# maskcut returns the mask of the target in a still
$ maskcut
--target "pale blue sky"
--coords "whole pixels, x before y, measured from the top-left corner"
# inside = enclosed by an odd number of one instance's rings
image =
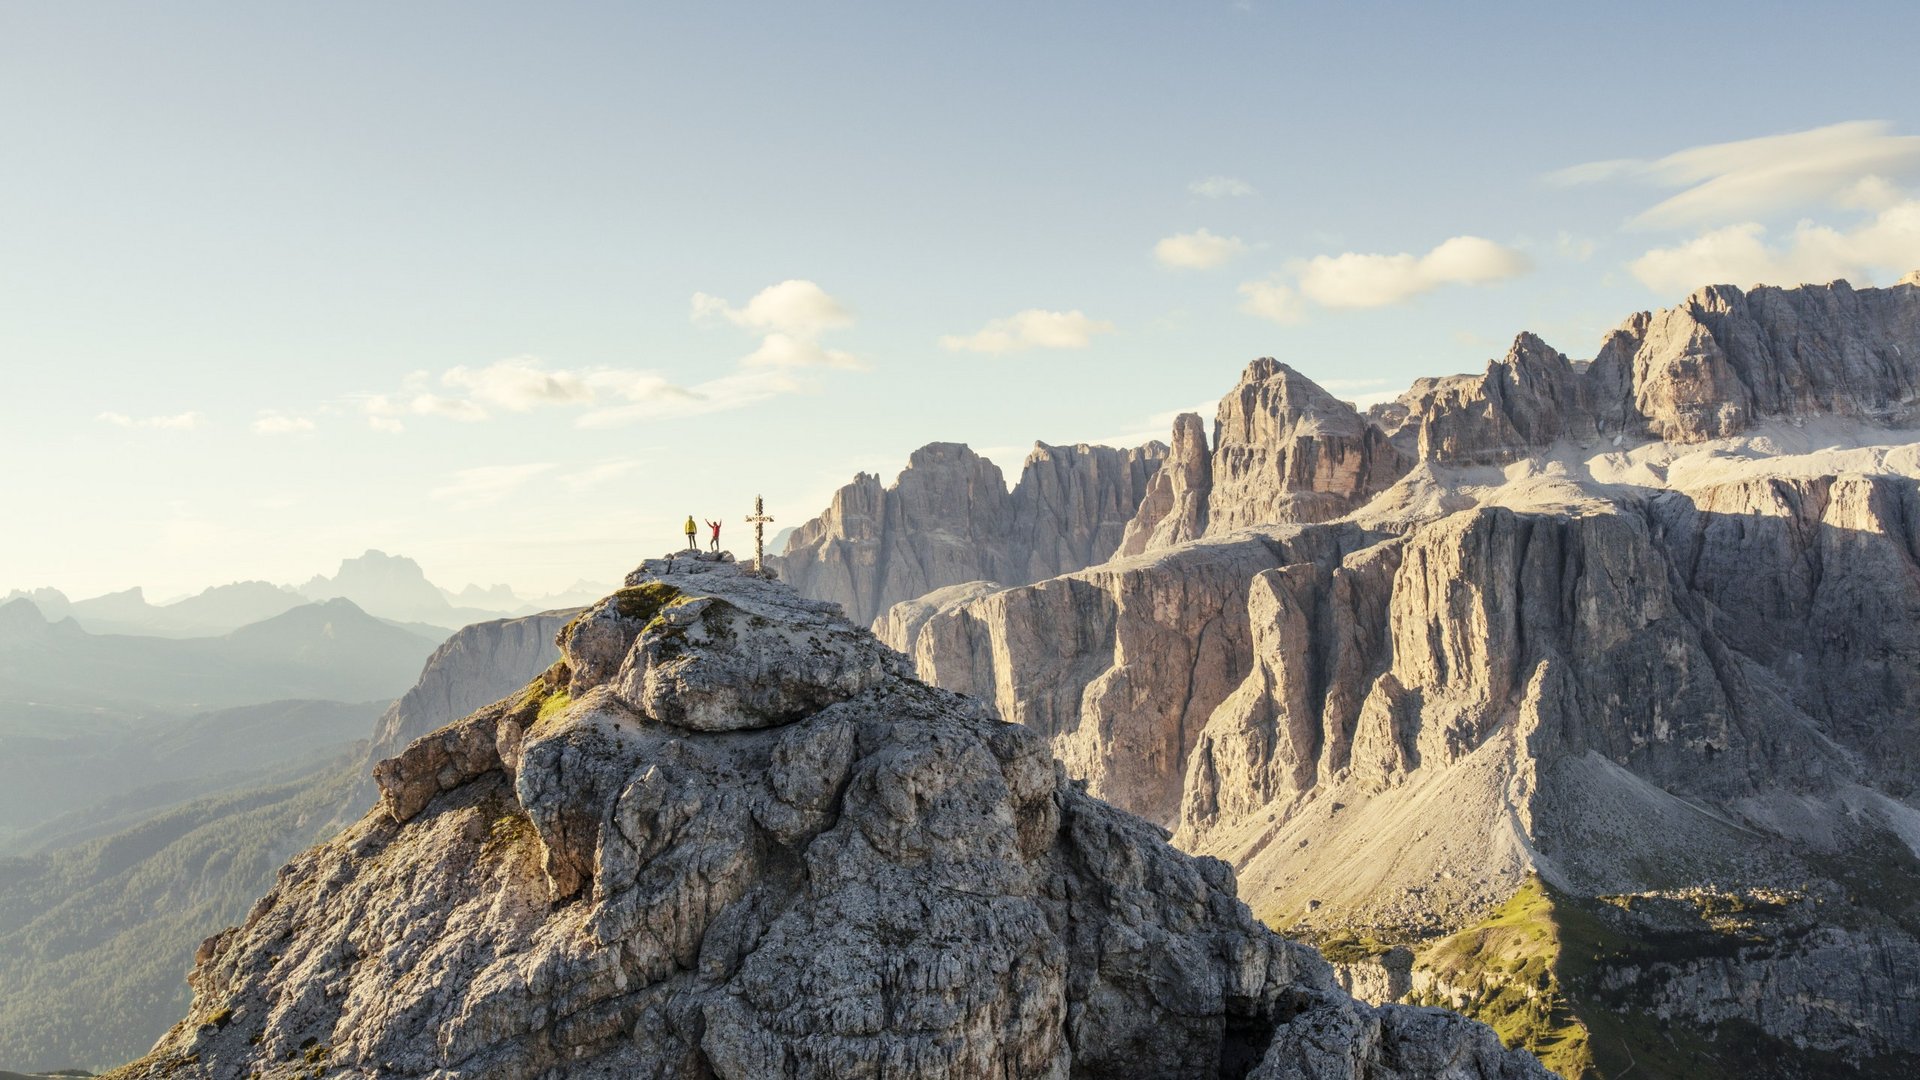
[[[238,578],[301,579],[369,546],[414,555],[442,585],[503,581],[529,592],[618,574],[669,544],[687,512],[737,521],[758,489],[784,525],[810,517],[856,469],[891,475],[926,440],[964,440],[1015,465],[1025,445],[1147,433],[1165,412],[1217,399],[1251,357],[1273,354],[1352,397],[1397,390],[1413,377],[1477,368],[1525,328],[1579,358],[1630,311],[1673,303],[1703,279],[1887,281],[1920,263],[1920,129],[1912,54],[1920,5],[1590,5],[1573,14],[1532,5],[1293,5],[1247,4],[0,3],[0,447],[10,511],[0,532],[0,589],[51,584],[81,595],[139,583],[161,596]],[[1018,342],[1023,326],[1040,345],[999,353],[943,346]],[[811,282],[751,306],[753,296],[783,281]]]

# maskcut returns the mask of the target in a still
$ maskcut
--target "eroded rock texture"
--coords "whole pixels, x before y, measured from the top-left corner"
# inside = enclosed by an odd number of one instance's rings
[[[1331,520],[1353,511],[1418,466],[1509,465],[1563,442],[1624,444],[1653,438],[1683,445],[1738,435],[1760,422],[1846,416],[1889,425],[1920,420],[1920,360],[1909,345],[1920,332],[1920,286],[1857,290],[1839,281],[1825,287],[1735,289],[1726,285],[1700,289],[1676,308],[1635,315],[1608,336],[1593,361],[1575,363],[1529,332],[1518,335],[1508,353],[1479,374],[1420,379],[1396,401],[1360,413],[1272,358],[1254,361],[1219,405],[1210,448],[1198,417],[1188,414],[1176,421],[1167,468],[1151,484],[1119,551],[1127,556],[1246,526]]]
[[[190,979],[197,995],[188,1018],[120,1077],[890,1077],[1374,1077],[1545,1078],[1531,1057],[1501,1049],[1489,1031],[1442,1010],[1361,1006],[1339,990],[1319,957],[1261,927],[1238,900],[1226,864],[1174,851],[1153,826],[1091,798],[1068,779],[1037,732],[991,719],[969,699],[905,678],[900,657],[820,603],[724,563],[652,562],[561,633],[562,659],[520,693],[416,741],[377,768],[383,805],[348,831],[294,859],[243,924],[206,942]]]
[[[933,443],[916,450],[892,487],[883,487],[877,474],[864,474],[835,494],[829,509],[794,532],[783,555],[771,563],[803,595],[839,603],[855,623],[868,626],[896,603],[945,587],[982,579],[1021,585],[1104,561],[1116,550],[1167,450],[1159,442],[1129,450],[1083,445],[1061,448],[1038,443],[1026,460],[1019,483],[1009,493],[997,465],[957,443]]]
[[[1186,415],[1115,560],[1049,580],[902,607],[888,634],[927,680],[963,690],[1049,737],[1067,768],[1102,796],[1175,829],[1175,844],[1233,863],[1253,909],[1276,925],[1364,929],[1415,943],[1458,930],[1499,908],[1536,874],[1555,897],[1593,900],[1609,932],[1691,943],[1657,962],[1616,959],[1587,986],[1608,1006],[1702,1026],[1741,1022],[1791,1048],[1861,1061],[1919,1062],[1920,829],[1920,443],[1911,429],[1920,351],[1920,286],[1858,291],[1839,283],[1813,289],[1702,290],[1677,309],[1629,319],[1591,363],[1575,363],[1529,334],[1480,375],[1427,380],[1363,418],[1271,360],[1256,363],[1222,404],[1215,446]],[[1680,895],[1706,914],[1678,929],[1649,920],[1640,906]]]

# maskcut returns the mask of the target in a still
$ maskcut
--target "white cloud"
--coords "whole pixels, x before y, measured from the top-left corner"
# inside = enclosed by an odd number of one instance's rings
[[[778,332],[766,334],[758,348],[741,359],[741,365],[748,367],[776,367],[780,368],[827,367],[854,370],[864,369],[864,365],[852,354],[840,350],[826,349],[813,341]]]
[[[1884,121],[1851,121],[1800,132],[1699,146],[1653,160],[1623,159],[1580,164],[1548,175],[1550,183],[1573,185],[1625,180],[1681,190],[1633,218],[1631,224],[1649,228],[1735,223],[1808,204],[1856,205],[1892,178],[1920,173],[1920,136],[1895,135]]]
[[[536,358],[519,357],[497,361],[482,368],[454,367],[441,376],[443,386],[464,391],[477,404],[495,406],[512,411],[526,411],[542,405],[582,404],[592,401],[593,393],[587,378],[570,372],[545,370]]]
[[[117,412],[107,411],[97,415],[96,420],[125,428],[139,428],[169,430],[190,430],[198,427],[204,418],[201,413],[191,411],[178,414],[136,418]]]
[[[476,422],[488,419],[489,414],[485,408],[473,400],[429,393],[414,395],[408,405],[408,410],[417,415],[438,416],[462,422]]]
[[[1290,325],[1302,322],[1306,313],[1302,299],[1294,288],[1274,277],[1264,280],[1243,282],[1238,287],[1239,293],[1245,298],[1240,308],[1243,312],[1278,323]]]
[[[760,291],[742,307],[735,308],[722,298],[703,293],[695,293],[692,300],[692,315],[696,321],[716,315],[743,327],[760,332],[779,332],[810,340],[825,331],[853,325],[853,317],[841,303],[812,281],[795,279],[781,282]]]
[[[1844,231],[1802,220],[1779,244],[1768,244],[1766,227],[1753,221],[1710,230],[1678,245],[1652,249],[1629,264],[1634,276],[1652,289],[1680,294],[1707,284],[1726,283],[1741,286],[1764,284],[1787,286],[1846,278],[1862,284],[1877,277],[1876,272],[1896,277],[1920,264],[1920,200],[1911,200],[1891,206],[1858,227]]]
[[[391,433],[397,433],[405,430],[404,422],[400,418],[404,410],[392,397],[382,394],[361,395],[357,400],[361,412],[367,419],[369,426],[375,430]]]
[[[1369,308],[1393,305],[1447,284],[1479,285],[1515,277],[1530,269],[1530,261],[1519,251],[1480,237],[1462,236],[1449,239],[1423,255],[1399,254],[1392,255],[1349,253],[1333,256],[1319,256],[1308,261],[1299,273],[1299,291],[1319,305],[1331,308]]]
[[[820,333],[853,323],[845,307],[809,280],[789,280],[762,290],[742,307],[734,308],[723,299],[699,292],[692,299],[693,318],[719,317],[761,335],[756,347],[739,359],[733,371],[691,386],[679,385],[658,372],[618,368],[557,369],[532,356],[512,357],[481,366],[455,366],[434,379],[426,370],[408,373],[395,393],[362,395],[353,400],[371,428],[389,432],[404,432],[408,416],[434,416],[466,422],[486,421],[501,412],[519,413],[545,407],[582,409],[574,420],[575,427],[592,428],[733,409],[812,388],[813,384],[788,373],[811,368],[863,369],[865,365],[849,352],[825,347],[816,340]]]
[[[1209,198],[1245,197],[1255,194],[1255,189],[1247,182],[1239,178],[1220,175],[1215,175],[1189,183],[1188,188],[1191,193]]]
[[[429,496],[433,500],[452,504],[456,509],[470,509],[495,504],[504,500],[535,477],[554,468],[549,462],[530,464],[475,467],[456,471],[449,482],[430,491]]]
[[[610,427],[642,421],[707,414],[740,408],[778,397],[807,390],[811,386],[779,369],[737,372],[689,387],[672,387],[632,396],[631,404],[597,408],[581,415],[575,422],[576,427],[590,429]]]
[[[312,420],[304,417],[290,416],[275,410],[264,410],[250,425],[252,432],[262,435],[279,435],[311,432],[316,428]]]
[[[692,317],[697,321],[717,316],[763,335],[760,345],[739,360],[743,368],[786,368],[827,367],[860,371],[866,366],[851,353],[818,345],[817,338],[824,332],[853,325],[853,319],[847,308],[812,281],[788,280],[762,290],[742,307],[732,307],[722,298],[703,293],[693,294]]]
[[[1112,323],[1090,318],[1078,310],[1063,312],[1029,309],[1009,317],[993,320],[980,330],[970,335],[947,335],[940,339],[941,346],[951,351],[1001,353],[1026,350],[1031,348],[1074,349],[1087,347],[1094,335],[1113,332]]]
[[[1238,237],[1225,237],[1213,234],[1204,227],[1191,233],[1177,234],[1158,241],[1154,248],[1154,255],[1162,265],[1175,268],[1204,269],[1218,266],[1247,251],[1247,245]]]

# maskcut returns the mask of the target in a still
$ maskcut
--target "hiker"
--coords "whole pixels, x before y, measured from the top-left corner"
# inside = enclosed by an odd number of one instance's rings
[[[717,553],[719,549],[721,526],[721,522],[708,520],[706,524],[711,528],[710,551]]]
[[[696,539],[697,527],[694,519],[690,514],[685,523],[684,530],[687,540],[687,551],[698,552]]]

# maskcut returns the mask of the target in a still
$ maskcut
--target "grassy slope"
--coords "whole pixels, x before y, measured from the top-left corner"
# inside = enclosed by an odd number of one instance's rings
[[[1413,946],[1416,950],[1414,1003],[1454,1008],[1493,1027],[1507,1045],[1527,1048],[1567,1080],[1609,1080],[1622,1076],[1695,1080],[1798,1080],[1825,1077],[1857,1077],[1882,1080],[1919,1075],[1912,1060],[1843,1061],[1835,1055],[1801,1049],[1745,1023],[1729,1022],[1703,1028],[1663,1020],[1634,1005],[1631,991],[1609,992],[1603,979],[1610,970],[1723,955],[1766,938],[1753,935],[1751,921],[1704,919],[1696,932],[1662,932],[1638,925],[1604,902],[1566,897],[1533,877],[1494,915],[1453,935]],[[1385,944],[1347,933],[1323,942],[1333,959],[1351,961],[1382,951]]]

